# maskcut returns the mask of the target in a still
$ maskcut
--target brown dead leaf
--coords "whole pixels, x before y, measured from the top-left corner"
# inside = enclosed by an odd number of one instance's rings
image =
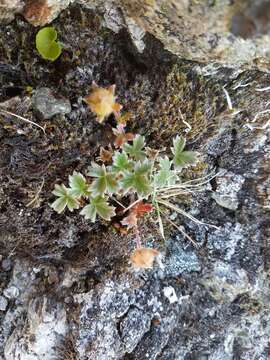
[[[103,147],[100,147],[100,153],[98,159],[99,160],[103,162],[103,163],[107,163],[111,161],[113,153],[112,149],[107,150]]]
[[[152,205],[148,203],[143,203],[145,202],[141,201],[140,202],[134,205],[129,211],[129,215],[122,220],[121,223],[123,225],[127,225],[128,227],[128,229],[135,227],[137,227],[138,218],[142,216],[146,213],[151,212],[153,209]]]
[[[155,258],[159,255],[159,251],[155,249],[149,248],[139,248],[135,250],[131,254],[130,258],[131,262],[135,267],[139,268],[143,268],[147,269],[148,268],[152,268]]]
[[[124,126],[125,128],[124,124],[119,124],[116,129],[112,129],[114,134],[116,137],[115,141],[114,142],[114,146],[117,148],[121,148],[124,144],[125,142],[130,141],[134,139],[135,135],[131,133],[125,133]]]
[[[116,102],[115,91],[115,85],[112,85],[107,88],[99,87],[94,83],[92,85],[92,90],[89,95],[84,98],[84,100],[89,106],[92,112],[96,114],[99,122],[102,123],[104,120],[106,118],[113,113],[117,119],[120,115],[120,111],[122,107],[119,103]]]

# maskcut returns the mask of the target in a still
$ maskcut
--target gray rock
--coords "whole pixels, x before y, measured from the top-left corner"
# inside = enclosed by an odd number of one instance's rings
[[[9,258],[7,258],[3,260],[2,263],[2,267],[4,271],[9,271],[11,269],[12,263],[11,259]]]
[[[245,241],[246,240],[242,226],[238,223],[234,224],[228,223],[221,229],[212,231],[209,235],[208,238],[207,246],[210,252],[216,252],[220,253],[223,259],[230,261],[233,256],[237,250],[244,247]]]
[[[132,352],[143,336],[150,328],[151,324],[151,319],[148,314],[141,310],[136,308],[134,308],[129,311],[124,319],[121,323],[120,327],[121,331],[121,339],[123,343],[123,347],[125,352],[130,353]]]
[[[8,305],[8,301],[7,300],[4,296],[0,296],[0,311],[5,311]]]
[[[39,359],[50,360],[57,357],[58,352],[61,341],[65,335],[67,330],[66,317],[66,313],[63,307],[63,304],[58,303],[53,300],[46,297],[37,297],[29,303],[27,316],[29,325],[28,330],[22,332],[20,328],[15,329],[6,343],[5,350],[5,360],[12,360],[17,358],[16,354],[20,353],[22,358],[37,360]],[[31,333],[32,340],[28,340]],[[18,341],[19,337],[22,341]]]
[[[239,204],[238,203],[237,193],[240,191],[245,180],[243,176],[235,174],[231,172],[225,172],[222,168],[218,171],[222,174],[216,177],[217,189],[212,195],[213,199],[221,206],[228,209],[233,210],[237,210]]]
[[[173,276],[171,277],[182,275],[182,274],[200,271],[201,267],[200,262],[194,250],[185,250],[179,243],[176,239],[170,239],[167,243],[169,253],[166,258],[165,263],[165,267],[164,271],[167,276]]]
[[[20,17],[1,31],[0,42],[4,44],[3,61],[13,66],[0,66],[1,97],[15,93],[31,79],[31,83],[49,87],[56,95],[40,92],[41,119],[55,114],[49,107],[57,100],[57,92],[78,101],[68,121],[61,116],[58,131],[49,134],[46,139],[33,131],[15,134],[17,121],[8,117],[0,128],[1,149],[6,153],[4,162],[0,161],[1,186],[0,191],[0,241],[4,259],[10,253],[15,254],[13,274],[1,272],[1,288],[8,292],[14,286],[20,293],[0,317],[0,357],[9,360],[72,359],[116,360],[125,358],[163,360],[185,359],[212,360],[269,360],[269,354],[269,219],[269,66],[269,29],[245,39],[231,22],[240,7],[252,25],[254,14],[261,19],[261,26],[270,22],[259,14],[268,14],[266,0],[249,1],[125,0],[79,0],[54,23],[68,53],[59,60],[65,65],[62,82],[52,78],[58,64],[42,61],[29,42],[33,28]],[[201,245],[197,250],[180,236],[163,242],[156,233],[155,216],[139,223],[143,242],[158,247],[164,255],[164,267],[135,272],[128,267],[128,256],[133,246],[133,233],[123,236],[98,222],[93,226],[76,213],[56,215],[49,209],[51,181],[64,181],[75,166],[84,170],[99,144],[107,145],[111,137],[110,120],[98,126],[93,115],[81,101],[94,79],[103,86],[116,81],[119,100],[136,117],[135,126],[130,122],[131,130],[137,129],[158,148],[159,144],[169,149],[169,140],[178,133],[185,133],[189,126],[187,148],[199,150],[202,161],[197,167],[183,170],[187,179],[202,177],[219,168],[227,169],[225,176],[220,175],[205,186],[192,188],[192,194],[171,200],[199,219],[218,226],[220,230],[192,223],[189,218],[166,213]],[[32,0],[25,15],[34,25],[49,21],[57,6],[70,1],[53,0],[36,2]],[[45,185],[40,194],[40,209],[24,209],[29,197],[37,188],[33,178],[45,175]],[[27,118],[33,114],[22,104],[23,96],[19,94],[16,103],[10,102],[8,108]],[[230,110],[223,86],[229,93],[234,110]],[[168,238],[171,229],[164,224],[165,234]],[[36,5],[48,12],[32,11]],[[116,37],[103,24],[118,33]],[[49,2],[52,10],[45,8]],[[15,56],[19,48],[21,56]]]
[[[108,6],[110,10],[110,19],[108,26],[118,32],[120,27],[119,14],[119,8],[123,14],[122,26],[127,28],[138,51],[142,51],[144,47],[143,35],[149,33],[160,41],[166,49],[182,58],[209,64],[208,74],[216,72],[216,63],[231,67],[235,67],[243,65],[252,67],[254,60],[259,58],[258,67],[268,70],[262,60],[270,54],[270,37],[267,29],[261,30],[264,25],[256,27],[257,23],[265,24],[259,14],[263,13],[267,3],[261,0],[255,2],[239,1],[243,6],[239,10],[239,3],[226,0],[214,1],[201,1],[190,3],[185,0],[171,0],[164,3],[155,1],[143,1],[135,0],[131,2],[118,0],[77,0],[82,4],[93,9],[101,8],[106,15]],[[235,24],[243,28],[243,33],[235,32]],[[252,33],[244,32],[252,27],[256,30]],[[239,14],[243,16],[244,20],[241,25],[241,18]],[[196,21],[200,17],[200,22]]]
[[[226,302],[230,303],[234,301],[239,295],[249,292],[252,288],[249,281],[246,271],[240,268],[233,267],[233,266],[220,261],[215,263],[213,272],[208,275],[202,281],[205,286],[209,288],[212,295],[217,301],[222,303]]]
[[[37,89],[34,94],[32,100],[33,108],[37,115],[41,119],[49,119],[58,114],[62,114],[64,115],[70,113],[71,109],[71,105],[69,100],[62,98],[56,98],[50,89],[43,87],[44,88]]]
[[[3,293],[4,293],[5,296],[9,299],[15,299],[19,296],[19,292],[20,293],[18,288],[17,287],[12,285],[12,286],[9,287],[5,289]]]

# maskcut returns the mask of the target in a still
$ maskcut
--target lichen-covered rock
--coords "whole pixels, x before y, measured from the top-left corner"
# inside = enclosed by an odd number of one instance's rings
[[[0,311],[4,311],[6,310],[8,305],[8,301],[4,296],[0,296]]]
[[[51,359],[57,355],[57,345],[59,346],[65,335],[67,330],[66,315],[63,305],[45,297],[39,298],[37,297],[29,303],[27,315],[28,323],[26,332],[19,328],[15,329],[7,341],[5,348],[5,359],[9,360],[14,359],[22,358],[34,360],[45,359]],[[28,341],[30,337],[32,340]]]
[[[21,358],[34,360],[45,359],[52,359],[58,352],[58,348],[64,339],[67,329],[67,323],[66,312],[63,303],[49,296],[36,296],[37,289],[42,290],[42,279],[40,278],[39,271],[46,273],[49,270],[44,267],[38,270],[32,268],[28,262],[16,262],[10,283],[4,291],[4,295],[11,299],[16,306],[12,306],[5,315],[1,324],[1,333],[4,337],[4,355],[7,360],[12,360]],[[27,318],[27,326],[23,324]],[[2,311],[7,310],[3,308]]]
[[[219,205],[224,207],[230,210],[237,210],[238,206],[237,194],[241,189],[244,182],[245,181],[243,177],[232,173],[227,173],[220,169],[221,175],[216,177],[217,187],[216,191],[212,195],[213,197]]]
[[[188,273],[193,272],[200,271],[201,269],[200,261],[195,251],[193,250],[184,249],[179,243],[177,239],[171,239],[167,241],[167,255],[165,263],[165,272],[167,276],[172,277],[180,276],[184,273]]]

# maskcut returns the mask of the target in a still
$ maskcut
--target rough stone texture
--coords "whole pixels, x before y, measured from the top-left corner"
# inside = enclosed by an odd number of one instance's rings
[[[37,128],[8,116],[0,116],[0,247],[1,251],[0,294],[2,310],[0,314],[0,357],[10,360],[94,359],[99,360],[173,360],[209,359],[214,360],[268,360],[270,355],[270,271],[269,219],[270,199],[270,174],[269,77],[267,63],[269,29],[262,13],[267,14],[268,5],[263,2],[221,2],[180,1],[176,2],[140,1],[81,1],[64,11],[54,23],[65,51],[54,64],[41,59],[34,48],[34,28],[20,16],[0,31],[0,103],[4,108],[46,126],[46,136]],[[128,128],[145,135],[150,145],[156,148],[169,146],[172,136],[186,134],[188,147],[201,152],[200,165],[184,174],[187,180],[215,173],[215,177],[190,196],[179,199],[179,205],[189,214],[215,227],[199,225],[188,218],[167,213],[175,223],[197,243],[197,248],[179,231],[165,224],[166,242],[161,241],[154,219],[140,222],[143,245],[159,248],[163,256],[162,265],[158,264],[151,270],[136,272],[128,266],[128,255],[134,247],[133,235],[122,236],[106,223],[91,224],[76,213],[55,214],[48,205],[52,201],[51,192],[55,183],[67,180],[69,174],[75,170],[84,172],[101,145],[105,146],[112,141],[113,118],[100,125],[82,102],[93,80],[104,86],[115,83],[119,102],[133,115]],[[37,120],[35,109],[35,92],[44,87],[54,92],[53,101],[68,99],[72,105],[70,111]],[[257,45],[264,40],[265,54],[260,52]],[[9,266],[4,265],[7,258],[11,260]],[[241,49],[235,55],[234,50],[241,45]],[[264,56],[254,63],[255,56]],[[162,42],[170,51],[165,51]]]
[[[42,26],[47,24],[53,21],[59,14],[63,10],[71,3],[75,0],[26,0],[25,6],[23,12],[24,17],[32,24],[35,26]]]
[[[217,63],[233,67],[237,64],[237,68],[256,67],[269,71],[270,38],[268,25],[269,21],[269,5],[266,0],[248,1],[238,0],[204,1],[172,0],[168,1],[160,0],[43,0],[8,1],[1,0],[0,15],[0,21],[11,21],[16,13],[21,12],[29,22],[35,26],[42,26],[52,22],[59,14],[63,10],[74,1],[88,8],[93,9],[102,14],[105,26],[118,33],[123,28],[127,29],[138,51],[143,52],[145,45],[144,38],[145,34],[151,34],[161,41],[168,50],[184,59],[213,64]]]
[[[0,311],[5,311],[8,305],[8,301],[7,300],[4,296],[0,296]]]
[[[105,14],[104,18],[106,25],[114,31],[119,31],[120,23],[127,28],[138,50],[142,52],[145,46],[143,37],[147,32],[160,40],[168,50],[182,58],[205,63],[219,63],[229,66],[240,68],[244,66],[259,67],[268,71],[269,67],[270,39],[268,26],[269,20],[269,5],[266,0],[248,1],[237,0],[205,1],[172,0],[168,1],[158,0],[136,0],[132,1],[126,0],[93,0],[79,0],[80,3],[92,8],[96,6],[101,9]]]
[[[36,90],[33,96],[32,101],[33,108],[37,116],[42,119],[49,119],[58,114],[67,114],[71,112],[71,107],[69,99],[57,98],[55,97],[50,89],[44,87]]]
[[[16,14],[22,11],[24,5],[24,1],[20,0],[0,0],[0,24],[3,23],[7,23],[13,20]]]
[[[236,176],[232,173],[223,173],[222,168],[221,170],[222,175],[216,177],[217,187],[216,191],[213,193],[213,197],[219,205],[231,210],[237,210],[238,204],[237,193],[240,191],[245,180],[242,176],[236,175]]]

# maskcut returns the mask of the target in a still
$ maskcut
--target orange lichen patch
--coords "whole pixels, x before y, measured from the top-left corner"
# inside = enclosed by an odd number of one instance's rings
[[[28,0],[25,6],[23,15],[27,20],[28,21],[35,26],[42,26],[48,23],[49,19],[51,15],[51,9],[48,5],[47,0]]]
[[[120,115],[120,111],[122,107],[120,104],[116,103],[115,90],[115,85],[112,85],[107,88],[99,87],[93,82],[91,92],[88,96],[84,98],[85,101],[89,106],[92,112],[96,114],[99,122],[102,123],[104,120],[106,118],[113,113],[117,119]]]
[[[159,253],[156,249],[148,248],[140,248],[135,250],[134,250],[130,257],[131,262],[135,267],[139,268],[143,268],[147,269],[148,268],[152,268],[155,259],[159,254]]]

